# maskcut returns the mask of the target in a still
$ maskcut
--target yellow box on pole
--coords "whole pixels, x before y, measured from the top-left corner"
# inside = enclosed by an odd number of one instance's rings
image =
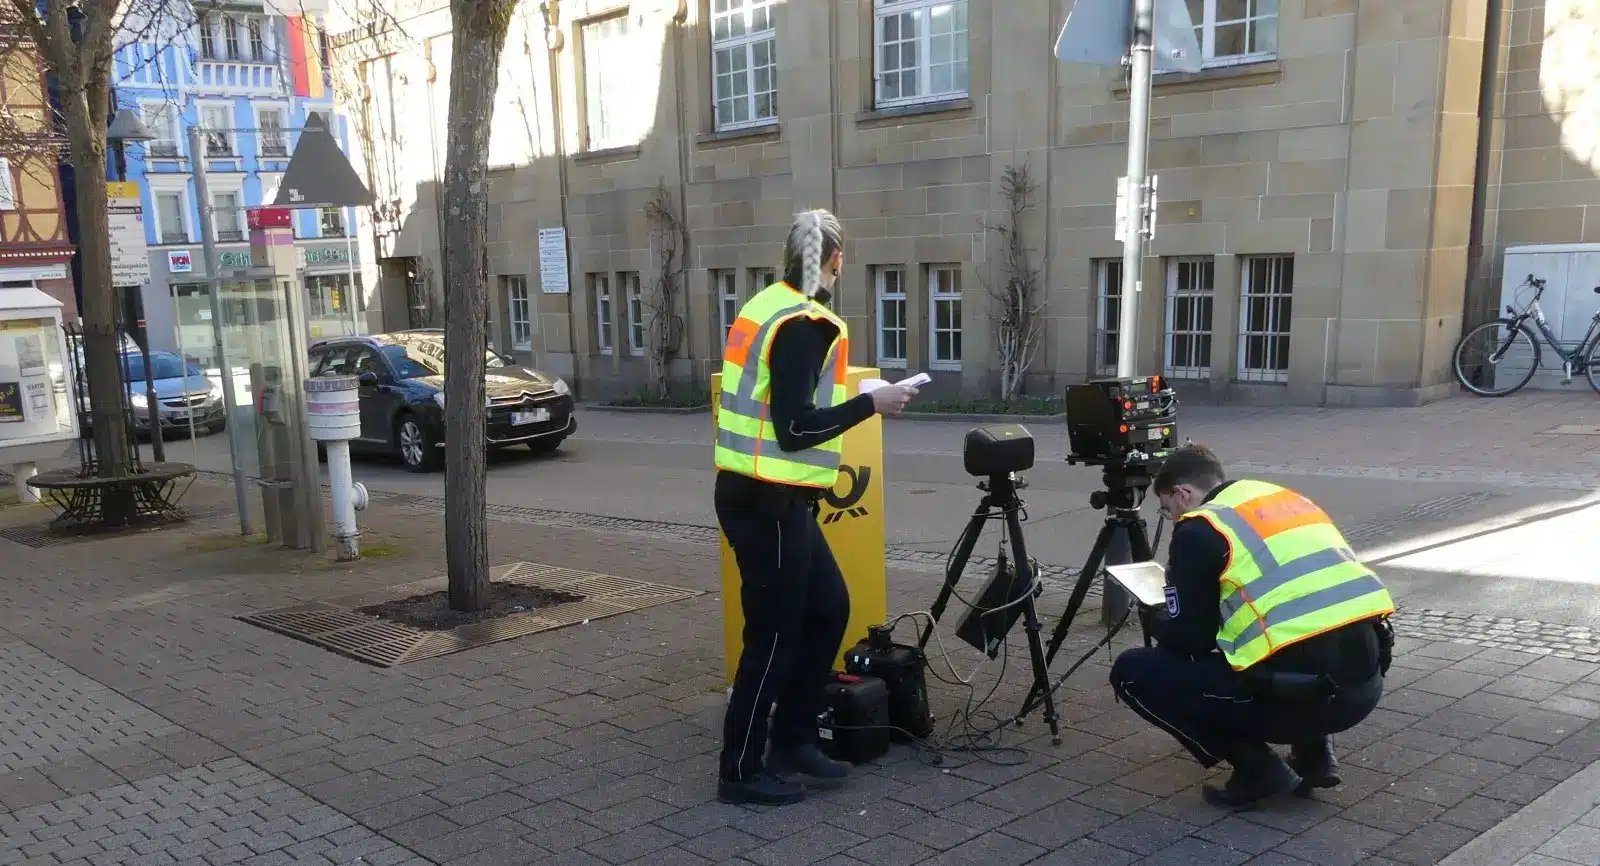
[[[840,473],[834,488],[825,495],[818,518],[825,536],[841,570],[850,595],[851,614],[845,635],[834,665],[842,668],[844,651],[866,636],[868,627],[886,619],[886,582],[882,421],[876,414],[845,433]],[[730,546],[725,537],[721,537],[721,567],[726,680],[732,681],[743,646],[742,635],[744,624],[740,591],[740,574]],[[856,395],[862,379],[879,378],[880,370],[870,367],[849,367],[846,393]],[[710,400],[714,430],[721,388],[721,374],[712,375]]]

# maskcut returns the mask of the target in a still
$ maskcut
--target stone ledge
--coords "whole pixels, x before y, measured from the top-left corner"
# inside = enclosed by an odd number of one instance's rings
[[[630,159],[637,159],[642,153],[642,144],[619,147],[585,151],[573,154],[571,158],[574,162],[583,165],[622,161]]]
[[[782,128],[780,123],[775,122],[763,125],[698,134],[695,141],[697,147],[708,148],[780,141]]]
[[[870,127],[893,125],[910,122],[929,122],[950,119],[952,115],[963,115],[971,112],[974,105],[973,100],[967,96],[960,98],[862,111],[855,116],[855,120],[858,125]]]
[[[1158,96],[1275,84],[1281,81],[1283,76],[1282,65],[1277,59],[1263,62],[1205,69],[1196,73],[1166,73],[1153,77],[1152,94]],[[1125,81],[1120,81],[1111,88],[1115,98],[1126,100],[1129,96],[1129,88]]]

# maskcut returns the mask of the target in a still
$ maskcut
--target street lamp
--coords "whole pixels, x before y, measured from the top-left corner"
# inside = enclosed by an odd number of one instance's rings
[[[125,143],[129,141],[150,141],[156,137],[137,115],[130,109],[122,108],[117,110],[107,127],[106,137],[113,149],[117,179],[126,182]],[[165,462],[164,447],[164,436],[160,422],[160,406],[153,383],[152,360],[149,341],[143,330],[136,327],[128,330],[139,333],[144,367],[146,390],[146,409],[153,456],[156,462]],[[187,396],[187,377],[185,369],[183,378],[184,384],[183,393]],[[126,287],[128,291],[138,291],[140,287]]]

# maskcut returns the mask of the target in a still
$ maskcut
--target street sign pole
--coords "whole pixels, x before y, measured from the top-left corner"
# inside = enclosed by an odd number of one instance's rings
[[[1123,258],[1118,327],[1116,376],[1124,378],[1136,376],[1138,301],[1142,287],[1142,263],[1146,226],[1145,212],[1147,203],[1146,181],[1152,72],[1154,0],[1133,0],[1132,43],[1129,52],[1129,110],[1125,221],[1122,227],[1123,241]]]

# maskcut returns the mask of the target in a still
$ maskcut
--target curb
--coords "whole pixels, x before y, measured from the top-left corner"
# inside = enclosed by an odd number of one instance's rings
[[[945,422],[967,422],[984,424],[991,423],[1039,423],[1064,422],[1066,417],[1064,413],[1045,415],[1021,414],[990,414],[904,411],[895,418],[905,420],[919,420]]]
[[[1441,861],[1440,866],[1503,866],[1521,861],[1600,805],[1600,762],[1596,762],[1568,779]]]
[[[711,406],[707,403],[688,407],[627,406],[599,404],[584,404],[582,408],[587,411],[596,411],[620,413],[675,415],[688,415],[709,413]]]

